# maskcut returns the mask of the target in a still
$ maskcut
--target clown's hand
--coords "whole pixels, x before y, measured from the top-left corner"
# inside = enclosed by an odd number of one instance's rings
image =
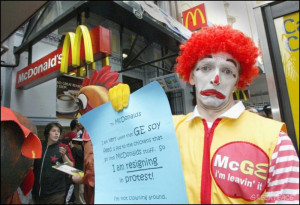
[[[123,109],[128,106],[129,99],[130,93],[130,89],[128,85],[126,84],[121,84],[121,83],[117,85],[110,89],[109,90],[109,96],[111,103],[113,107],[116,111],[119,111]]]

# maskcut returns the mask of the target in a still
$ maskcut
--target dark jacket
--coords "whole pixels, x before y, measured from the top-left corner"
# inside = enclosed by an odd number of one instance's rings
[[[32,192],[33,196],[37,196],[38,197],[42,196],[46,196],[59,193],[65,193],[66,188],[66,184],[65,180],[66,174],[51,167],[57,163],[55,162],[63,163],[63,160],[59,151],[59,146],[60,142],[48,146],[45,141],[42,145],[42,158],[34,160],[34,176],[35,180]],[[65,154],[69,157],[68,153]]]
[[[84,153],[83,148],[80,149],[76,147],[72,147],[74,148],[71,148],[72,154],[75,159],[75,168],[76,168],[83,171],[83,165],[84,157]],[[82,145],[81,147],[83,147]]]

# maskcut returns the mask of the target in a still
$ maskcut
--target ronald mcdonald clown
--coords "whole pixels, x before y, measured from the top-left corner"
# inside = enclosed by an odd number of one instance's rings
[[[256,59],[260,54],[259,50],[250,38],[228,25],[205,27],[201,31],[193,33],[186,43],[180,46],[180,52],[177,58],[176,72],[186,81],[195,86],[197,104],[193,112],[183,115],[173,116],[174,125],[180,150],[182,165],[189,203],[195,204],[230,203],[246,204],[253,203],[299,203],[299,158],[291,141],[286,132],[284,123],[262,117],[246,110],[241,101],[234,101],[232,93],[235,89],[242,89],[251,84],[253,78],[257,77],[259,69],[255,66]],[[119,111],[124,107],[117,107],[118,100],[112,100],[112,104],[115,110]]]

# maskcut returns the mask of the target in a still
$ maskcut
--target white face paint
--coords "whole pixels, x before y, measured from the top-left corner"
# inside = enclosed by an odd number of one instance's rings
[[[197,62],[191,74],[190,79],[190,83],[196,87],[197,104],[205,108],[212,109],[217,109],[227,105],[229,100],[233,101],[232,93],[238,80],[239,72],[239,64],[230,54],[221,52],[216,54],[212,54],[209,56],[205,57]]]

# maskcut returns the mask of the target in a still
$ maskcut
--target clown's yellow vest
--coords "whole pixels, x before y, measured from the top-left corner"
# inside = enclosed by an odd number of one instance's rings
[[[269,164],[272,155],[276,145],[280,130],[286,131],[283,123],[268,119],[247,111],[244,111],[238,119],[222,119],[216,127],[214,131],[210,151],[210,177],[212,178],[211,187],[211,203],[238,203],[242,204],[255,203],[264,203],[264,194],[267,183],[267,179]],[[174,124],[178,141],[189,203],[201,204],[200,194],[201,190],[202,162],[204,146],[205,127],[202,120],[198,117],[190,121],[186,121],[191,114],[185,115],[173,116]]]

